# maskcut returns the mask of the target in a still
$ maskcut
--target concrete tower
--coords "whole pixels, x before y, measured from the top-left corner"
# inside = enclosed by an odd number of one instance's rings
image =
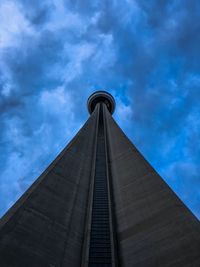
[[[0,267],[85,267],[89,266],[156,267],[200,267],[200,226],[199,222],[139,152],[122,131],[112,117],[115,107],[115,101],[111,95],[103,91],[98,91],[91,95],[88,100],[89,119],[82,128],[68,145],[5,215],[0,222]]]

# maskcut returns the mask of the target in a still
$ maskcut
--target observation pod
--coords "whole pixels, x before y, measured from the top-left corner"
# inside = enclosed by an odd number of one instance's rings
[[[91,115],[94,110],[97,103],[102,103],[106,104],[107,107],[110,113],[113,114],[115,110],[115,101],[112,95],[107,92],[102,90],[103,91],[97,91],[95,92],[88,98],[87,105],[89,113],[90,113]]]

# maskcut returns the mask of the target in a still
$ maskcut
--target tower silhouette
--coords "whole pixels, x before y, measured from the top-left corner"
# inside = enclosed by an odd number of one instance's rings
[[[112,117],[115,107],[115,102],[112,96],[104,91],[97,91],[88,98],[89,119],[73,139],[51,164],[3,217],[0,222],[0,267],[74,267],[85,266],[160,267],[200,267],[200,223],[144,158],[122,131]]]

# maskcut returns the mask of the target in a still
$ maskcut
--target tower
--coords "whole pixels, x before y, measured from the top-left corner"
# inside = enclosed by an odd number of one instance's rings
[[[111,95],[103,91],[97,91],[88,98],[88,110],[91,115],[83,127],[67,146],[32,185],[3,217],[0,222],[0,267],[58,267],[115,266],[130,267],[134,266],[147,267],[179,267],[200,266],[200,223],[143,157],[118,126],[112,117],[115,107],[115,101]]]

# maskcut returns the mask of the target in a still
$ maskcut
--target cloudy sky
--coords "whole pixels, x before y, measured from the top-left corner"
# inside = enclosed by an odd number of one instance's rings
[[[10,207],[48,165],[68,142],[87,119],[86,100],[94,90],[105,89],[114,95],[117,103],[117,108],[114,116],[120,126],[146,158],[196,216],[200,218],[200,48],[200,7],[199,0],[173,0],[169,1],[159,0],[49,0],[38,1],[22,0],[0,0],[0,217]]]

